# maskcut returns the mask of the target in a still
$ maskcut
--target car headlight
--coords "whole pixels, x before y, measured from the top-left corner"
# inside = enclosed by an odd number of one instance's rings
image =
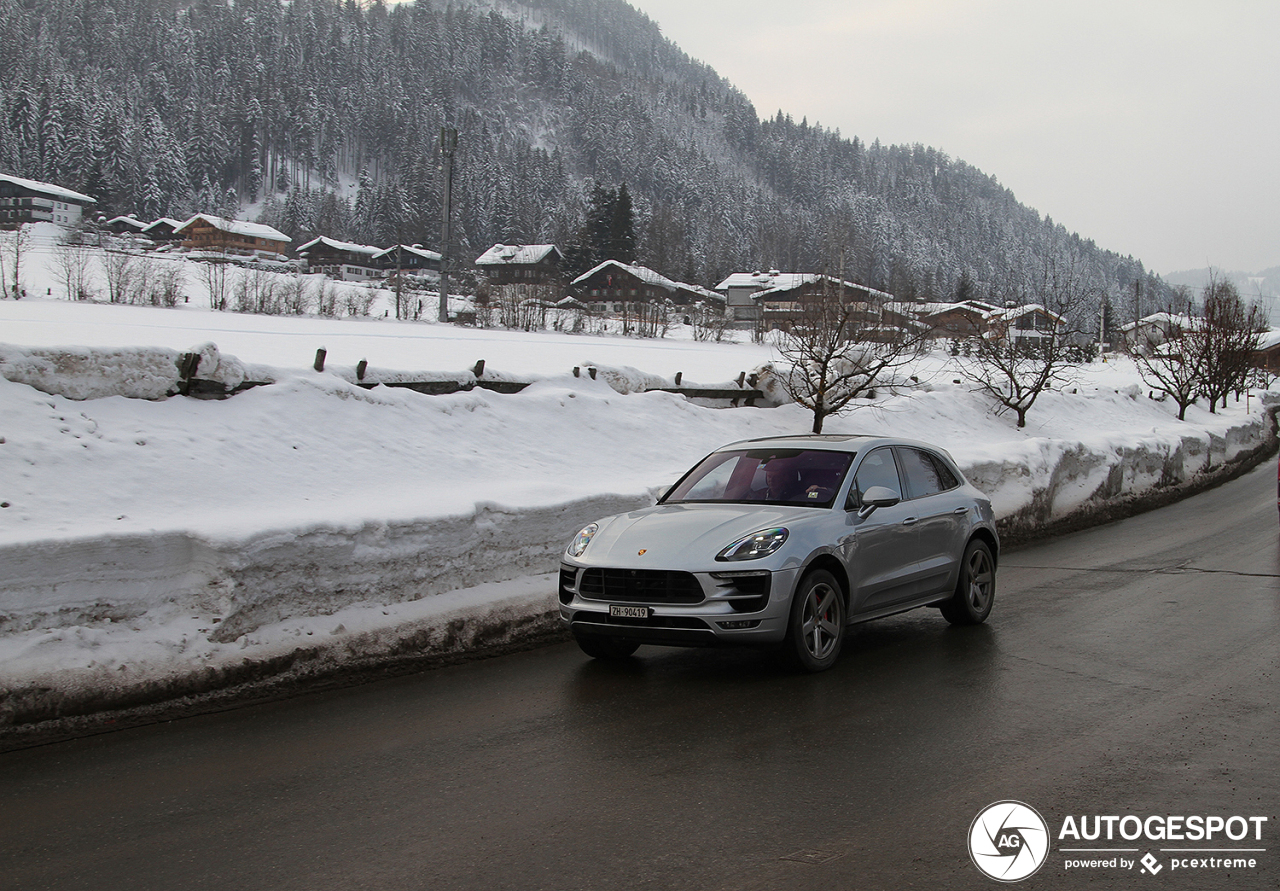
[[[773,528],[755,532],[736,541],[717,554],[716,561],[738,561],[755,559],[767,556],[777,551],[787,539],[789,531],[785,528]]]
[[[582,555],[599,528],[598,524],[592,523],[579,531],[567,548],[568,555],[576,558]]]

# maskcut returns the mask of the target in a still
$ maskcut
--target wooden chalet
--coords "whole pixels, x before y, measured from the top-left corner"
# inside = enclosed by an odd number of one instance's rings
[[[144,231],[148,224],[132,216],[123,215],[112,218],[103,223],[103,227],[117,235],[140,234]]]
[[[87,207],[97,203],[92,197],[52,184],[0,174],[0,228],[15,228],[26,223],[49,222],[66,227],[78,225]]]
[[[421,244],[407,245],[398,244],[374,254],[373,261],[388,275],[398,272],[414,275],[423,275],[429,273],[437,273],[441,271],[442,257],[440,253],[423,248]]]
[[[1258,336],[1257,345],[1253,357],[1253,363],[1255,367],[1263,369],[1272,374],[1280,373],[1280,331],[1270,330]]]
[[[537,285],[560,286],[563,281],[562,265],[564,260],[563,253],[554,245],[511,245],[495,244],[475,260],[475,267],[486,276],[490,285]]]
[[[179,242],[184,238],[178,231],[182,225],[181,221],[168,218],[160,218],[147,225],[142,231],[143,235],[158,243],[170,243]]]
[[[820,274],[787,274],[774,277],[775,286],[752,293],[750,298],[757,307],[754,318],[767,329],[784,328],[791,324],[802,311],[805,303],[816,300],[842,300],[845,304],[854,303],[861,305],[860,316],[879,319],[883,314],[883,306],[893,305],[893,297],[888,293],[855,283]]]
[[[1033,344],[1039,341],[1052,338],[1056,334],[1060,334],[1066,325],[1066,319],[1037,303],[1004,308],[992,324],[992,336],[1002,340],[1011,340],[1016,344]]]
[[[928,327],[931,337],[938,339],[965,339],[985,336],[991,330],[992,322],[1002,313],[999,307],[975,300],[947,303],[903,304],[904,309],[913,311],[919,320]]]
[[[299,247],[296,254],[306,262],[308,272],[320,273],[337,280],[348,281],[367,281],[380,279],[383,273],[381,265],[374,258],[383,251],[379,247],[338,241],[321,236]]]
[[[186,221],[174,233],[183,237],[183,245],[189,249],[248,254],[283,255],[290,242],[289,237],[269,226],[236,220],[229,220],[213,215],[199,214]]]
[[[603,307],[607,312],[626,312],[629,306],[670,302],[674,303],[680,291],[679,284],[646,267],[624,264],[615,260],[607,260],[575,279],[569,286],[570,294],[587,306]]]

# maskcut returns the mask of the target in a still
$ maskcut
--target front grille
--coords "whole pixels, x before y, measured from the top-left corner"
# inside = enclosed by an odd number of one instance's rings
[[[701,603],[704,599],[702,587],[693,574],[685,572],[658,570],[590,568],[583,573],[579,588],[580,596],[589,599],[616,602],[631,602],[681,604]]]

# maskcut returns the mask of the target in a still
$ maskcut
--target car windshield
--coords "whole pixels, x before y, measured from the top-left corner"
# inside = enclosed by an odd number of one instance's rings
[[[691,470],[663,499],[662,503],[777,503],[829,508],[854,457],[853,452],[791,448],[757,448],[713,453]]]

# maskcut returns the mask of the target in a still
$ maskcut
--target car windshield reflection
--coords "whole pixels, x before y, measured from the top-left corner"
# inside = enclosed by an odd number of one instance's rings
[[[713,453],[692,469],[662,500],[663,504],[689,503],[777,504],[826,508],[830,507],[855,456],[854,452],[790,448],[755,448]]]

